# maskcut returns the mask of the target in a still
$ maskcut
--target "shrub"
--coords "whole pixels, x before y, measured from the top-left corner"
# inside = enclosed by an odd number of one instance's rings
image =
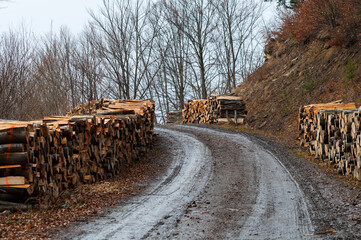
[[[309,91],[313,90],[314,86],[314,85],[313,81],[308,81],[308,82],[302,85],[301,84],[301,88],[306,90]]]
[[[354,71],[356,70],[356,65],[351,61],[353,60],[349,59],[347,65],[345,65],[345,69],[346,73],[345,77],[348,79],[351,79],[355,77],[356,75]]]
[[[329,44],[334,45],[347,45],[358,40],[359,35],[361,32],[361,0],[307,0],[299,3],[292,13],[283,18],[283,23],[277,34],[280,37],[285,39],[293,36],[300,41],[307,41],[309,38],[314,36],[322,30],[328,31],[330,36]]]

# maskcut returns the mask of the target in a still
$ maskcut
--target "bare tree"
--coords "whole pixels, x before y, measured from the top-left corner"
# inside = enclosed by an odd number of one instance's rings
[[[154,98],[158,104],[158,110],[164,121],[168,111],[183,109],[186,98],[207,98],[210,93],[228,93],[261,62],[260,39],[258,24],[262,14],[262,5],[254,0],[245,1],[229,0],[181,0],[177,1],[167,0],[104,0],[98,14],[90,10],[91,20],[83,33],[77,38],[63,27],[58,34],[51,33],[33,44],[33,37],[11,33],[0,36],[0,91],[2,103],[0,107],[0,113],[4,117],[20,118],[22,115],[39,117],[52,114],[64,114],[66,110],[80,103],[103,97],[112,98]],[[16,114],[8,109],[16,108],[20,110]]]
[[[190,60],[192,63],[190,66],[194,75],[194,81],[190,82],[191,85],[196,93],[198,98],[207,98],[208,94],[210,91],[212,81],[214,78],[212,69],[214,66],[214,59],[212,55],[214,49],[212,47],[214,30],[216,29],[216,22],[214,21],[214,17],[216,10],[209,0],[182,0],[178,1],[162,0],[163,5],[169,14],[167,20],[173,24],[178,30],[183,32],[190,42],[192,53]]]
[[[58,44],[59,56],[58,60],[60,65],[59,64],[60,80],[63,82],[68,95],[67,99],[69,104],[72,108],[76,106],[80,103],[79,98],[80,98],[79,93],[78,75],[75,66],[76,61],[75,57],[76,53],[77,42],[73,36],[67,28],[61,27],[59,35],[59,40]]]
[[[67,29],[61,29],[59,35],[53,34],[52,32],[47,35],[47,37],[42,39],[37,51],[37,56],[35,60],[35,66],[34,73],[37,80],[38,96],[42,103],[39,110],[39,115],[52,114],[64,114],[66,110],[79,104],[80,100],[78,88],[78,78],[76,70],[74,66],[75,61],[74,57],[76,46],[76,42]]]
[[[106,76],[114,85],[112,96],[119,98],[136,98],[143,95],[149,89],[150,84],[143,84],[149,72],[151,55],[153,48],[152,44],[153,34],[145,34],[147,29],[147,18],[150,7],[139,0],[134,2],[130,0],[123,1],[119,0],[113,1],[103,0],[103,6],[100,11],[100,15],[96,15],[94,12],[90,12],[92,19],[91,26],[94,30],[94,35],[97,36],[97,41],[94,46],[105,63],[104,66]]]
[[[24,31],[18,33],[10,32],[1,34],[0,39],[0,102],[1,100],[0,109],[0,118],[24,119],[28,116],[24,116],[24,107],[28,99],[32,92],[31,73],[31,64],[32,54],[31,43],[29,40],[29,34]]]
[[[88,101],[99,99],[107,96],[109,90],[107,86],[103,82],[104,73],[101,59],[98,55],[97,51],[92,47],[95,40],[91,29],[86,29],[79,39],[77,48],[74,54],[74,63],[78,77],[79,93],[81,102],[90,102]]]
[[[209,93],[228,93],[257,66],[261,63],[260,52],[256,50],[260,48],[259,24],[263,11],[262,4],[252,1],[243,2],[234,0],[223,0],[219,1],[205,0],[192,1],[188,0],[174,1],[163,0],[154,4],[154,18],[160,18],[159,34],[156,40],[157,57],[161,62],[161,71],[157,78],[155,92],[159,101],[162,114],[170,110],[183,109],[185,98],[207,98]]]
[[[218,72],[224,80],[225,85],[224,92],[231,92],[241,80],[255,68],[259,62],[256,56],[260,41],[261,35],[259,34],[260,30],[259,24],[263,13],[263,8],[261,2],[253,0],[246,1],[228,0],[221,0],[219,1],[214,1],[213,4],[217,10],[218,28],[218,38],[216,50],[217,61],[219,69]]]
[[[153,15],[155,19],[160,19],[158,28],[159,33],[155,40],[156,49],[157,49],[155,58],[160,60],[161,77],[158,78],[157,86],[164,86],[161,96],[166,99],[166,111],[168,112],[170,109],[175,110],[183,109],[186,96],[186,90],[189,85],[187,71],[189,68],[189,63],[190,41],[181,30],[170,21],[174,15],[170,11],[161,4],[156,4],[154,8]]]

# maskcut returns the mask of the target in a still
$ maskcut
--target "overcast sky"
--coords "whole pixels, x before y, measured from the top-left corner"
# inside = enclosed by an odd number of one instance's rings
[[[89,18],[87,11],[87,9],[92,9],[96,10],[102,4],[102,0],[11,0],[11,2],[0,2],[0,32],[6,31],[10,28],[19,28],[22,24],[31,29],[35,34],[39,35],[50,32],[52,26],[55,32],[59,31],[60,26],[68,26],[73,34],[80,33]],[[269,18],[275,10],[273,8],[269,8],[267,15]]]
[[[78,33],[82,31],[84,25],[89,17],[87,12],[87,8],[96,9],[99,4],[100,6],[103,0],[11,0],[11,2],[1,2],[0,5],[3,9],[0,9],[0,32],[6,31],[10,28],[18,28],[23,24],[28,27],[29,27],[37,34],[41,34],[49,32],[52,26],[56,32],[63,24],[69,27],[73,33]]]

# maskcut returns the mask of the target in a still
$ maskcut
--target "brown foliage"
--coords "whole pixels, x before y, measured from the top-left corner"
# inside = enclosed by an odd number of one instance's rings
[[[361,0],[308,0],[303,2],[296,8],[295,8],[293,13],[283,18],[283,24],[276,34],[280,37],[284,39],[291,37],[293,37],[299,41],[306,41],[313,37],[322,30],[328,33],[329,44],[334,45],[349,45],[359,40],[361,31]]]

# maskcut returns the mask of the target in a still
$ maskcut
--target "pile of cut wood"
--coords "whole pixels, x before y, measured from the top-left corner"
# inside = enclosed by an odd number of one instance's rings
[[[167,120],[167,124],[181,124],[182,122],[182,111],[175,111],[173,112],[168,112]]]
[[[245,120],[247,113],[246,106],[242,98],[242,97],[237,96],[215,95],[211,95],[209,99],[211,107],[211,111],[213,115],[213,118],[216,119],[217,123],[229,123],[230,121],[234,121],[234,123],[239,124],[245,124]]]
[[[247,112],[245,104],[242,97],[237,96],[215,95],[211,95],[209,99],[203,100],[188,100],[182,112],[183,119],[183,123],[211,123],[209,124],[218,123],[228,123],[233,122],[237,124],[244,124]]]
[[[18,122],[0,121],[0,200],[11,201],[23,201],[32,194],[43,195],[50,197],[57,197],[61,191],[81,183],[91,183],[117,175],[121,169],[144,154],[152,139],[154,123],[154,102],[150,101],[130,100],[118,100],[112,101],[104,99],[79,106],[69,112],[67,116],[59,116],[47,117],[40,121],[24,122]]]
[[[210,107],[209,102],[207,99],[201,99],[199,100],[187,100],[185,107],[182,111],[182,115],[183,123],[210,123],[213,121],[212,120],[209,107]]]
[[[323,104],[314,104],[300,107],[299,116],[299,134],[301,141],[301,145],[308,147],[310,153],[334,166],[340,174],[344,174],[350,176],[354,176],[356,179],[361,180],[361,112],[356,107],[355,103],[343,103],[339,101]]]

